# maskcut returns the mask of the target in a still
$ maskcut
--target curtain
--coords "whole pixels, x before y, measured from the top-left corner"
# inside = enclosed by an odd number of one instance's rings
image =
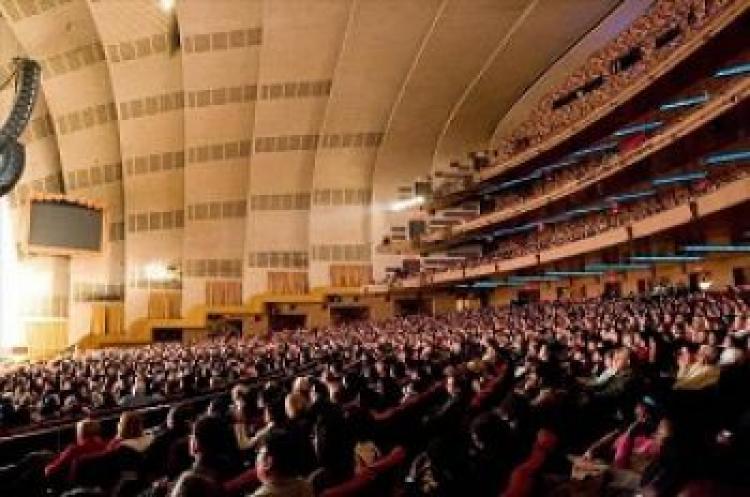
[[[217,281],[206,281],[206,297],[205,301],[208,306],[236,306],[242,304],[242,285],[241,281],[232,281],[221,280]]]
[[[91,334],[100,336],[106,334],[106,304],[100,303],[95,303],[91,305],[90,328]]]
[[[124,332],[124,306],[120,303],[110,303],[106,305],[105,317],[106,321],[105,330],[107,335],[122,335]]]
[[[372,265],[330,265],[330,282],[332,287],[360,287],[372,283]]]
[[[148,299],[148,317],[152,319],[172,319],[180,317],[181,295],[179,291],[150,291]]]
[[[308,293],[308,286],[307,273],[303,272],[297,272],[288,271],[284,272],[268,272],[268,291],[275,294],[286,295],[302,295]]]

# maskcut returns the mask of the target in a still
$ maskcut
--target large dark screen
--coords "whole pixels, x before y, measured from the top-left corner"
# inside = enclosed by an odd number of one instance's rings
[[[31,213],[29,235],[29,245],[41,248],[50,249],[101,251],[102,231],[103,222],[101,210],[58,202],[34,201],[31,204]]]

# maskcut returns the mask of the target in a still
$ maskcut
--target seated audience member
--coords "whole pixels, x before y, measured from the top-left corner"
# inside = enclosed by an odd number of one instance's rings
[[[628,348],[623,347],[614,351],[612,361],[611,374],[606,381],[594,387],[589,387],[592,401],[600,413],[607,415],[613,413],[619,409],[628,408],[628,406],[623,404],[627,402],[628,396],[632,393],[635,377],[631,362],[632,353]]]
[[[450,371],[445,378],[445,390],[448,395],[444,402],[424,418],[423,423],[428,433],[445,435],[445,431],[451,431],[459,428],[463,412],[469,401],[469,395],[468,386],[464,378],[454,371]]]
[[[466,489],[474,496],[496,497],[500,491],[505,485],[512,469],[518,458],[519,454],[512,441],[509,428],[495,413],[484,413],[476,418],[470,425],[470,443],[468,453],[468,472],[466,480]]]
[[[255,449],[259,447],[266,434],[273,429],[280,428],[286,428],[288,424],[288,419],[286,415],[284,403],[277,399],[273,398],[269,398],[264,401],[263,410],[264,426],[259,429],[252,437],[248,437],[244,428],[236,435],[240,450],[244,450]]]
[[[355,467],[356,471],[358,472],[370,466],[381,457],[381,451],[374,441],[375,437],[374,421],[371,414],[367,411],[363,409],[358,409],[348,415],[346,421],[355,437],[355,445],[354,449]]]
[[[406,496],[411,497],[449,497],[455,495],[460,495],[467,489],[464,477],[468,472],[468,462],[463,451],[458,450],[454,442],[445,438],[437,438],[429,442],[425,451],[419,454],[413,461],[405,478]]]
[[[214,480],[203,475],[190,471],[186,471],[180,476],[169,494],[169,497],[221,497],[222,493],[220,485]]]
[[[118,423],[116,436],[107,444],[107,450],[113,450],[122,447],[126,447],[140,453],[144,453],[151,443],[153,439],[152,435],[144,433],[142,416],[137,411],[127,411],[121,414],[120,419]]]
[[[308,415],[308,410],[307,399],[300,392],[292,392],[285,397],[285,410],[287,417],[285,429],[296,442],[296,448],[295,452],[298,462],[298,469],[301,475],[308,473],[314,469],[315,454],[312,442],[312,429]]]
[[[293,436],[283,429],[272,428],[265,436],[259,449],[256,461],[256,471],[262,486],[252,493],[252,497],[313,497],[313,486],[298,475],[297,471],[297,462],[294,452],[296,447],[296,443]]]
[[[190,440],[190,451],[194,461],[191,471],[196,474],[203,476],[218,483],[222,483],[239,474],[242,470],[241,460],[235,439],[231,431],[230,426],[217,417],[205,415],[196,420]]]
[[[584,459],[591,460],[600,455],[604,456],[604,460],[611,460],[614,468],[642,472],[648,464],[658,457],[662,447],[671,434],[671,422],[666,418],[659,419],[656,412],[656,405],[651,397],[645,397],[635,405],[635,418],[625,431],[616,430],[604,436],[589,448],[584,455]]]
[[[100,436],[100,424],[96,421],[87,419],[78,422],[76,426],[76,441],[70,445],[45,467],[45,475],[50,479],[69,479],[71,466],[80,458],[87,455],[100,452],[104,450],[106,445]]]
[[[159,399],[158,396],[149,395],[147,391],[147,385],[145,381],[141,379],[137,379],[133,386],[131,394],[125,396],[121,399],[120,404],[122,407],[131,408],[135,408],[147,405]]]
[[[707,345],[698,346],[691,343],[682,347],[679,352],[678,361],[678,369],[673,387],[676,390],[699,390],[710,387],[716,384],[719,380],[720,370],[717,364],[718,358],[715,349]]]
[[[155,434],[153,441],[147,449],[145,455],[145,462],[144,466],[153,478],[157,478],[165,476],[169,479],[173,479],[189,468],[191,461],[189,450],[190,422],[190,409],[184,405],[176,405],[169,410],[164,428]]]
[[[354,474],[355,465],[354,452],[354,443],[343,416],[330,414],[320,417],[313,428],[313,443],[318,464],[318,468],[309,475],[308,480],[312,485],[315,495],[319,495],[323,490],[340,484],[351,478]]]
[[[116,436],[107,444],[105,450],[79,457],[71,467],[71,481],[77,485],[89,487],[99,487],[110,490],[114,488],[126,473],[141,473],[144,453],[152,441],[152,435],[144,434],[141,415],[136,412],[127,411],[121,414],[118,424]]]

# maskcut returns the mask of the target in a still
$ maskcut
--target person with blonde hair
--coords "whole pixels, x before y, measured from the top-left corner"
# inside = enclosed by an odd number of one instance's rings
[[[298,392],[292,392],[285,397],[285,410],[287,417],[291,420],[299,419],[306,411],[308,407],[308,400],[304,395]]]
[[[138,411],[126,411],[121,414],[117,427],[117,434],[108,445],[107,449],[115,449],[121,447],[128,447],[142,454],[148,448],[154,438],[149,434],[144,434],[142,417]]]

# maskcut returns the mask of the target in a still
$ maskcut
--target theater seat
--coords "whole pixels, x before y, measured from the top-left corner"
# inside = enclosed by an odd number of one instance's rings
[[[492,378],[487,384],[487,385],[474,395],[470,404],[470,408],[474,411],[478,411],[486,408],[488,404],[501,390],[503,384],[507,377],[507,370],[504,365],[498,367],[497,375]]]
[[[329,488],[322,493],[320,497],[352,497],[366,495],[375,481],[375,474],[369,471],[364,471],[359,473],[349,480],[337,486]]]
[[[71,469],[71,481],[76,485],[98,487],[109,489],[118,483],[123,474],[130,473],[139,474],[143,461],[142,454],[131,448],[123,446],[95,454],[84,456],[74,463]]]
[[[226,496],[228,497],[242,495],[253,491],[258,488],[261,484],[257,474],[257,470],[253,467],[246,470],[235,478],[224,483],[223,488]]]
[[[557,447],[558,441],[557,436],[549,430],[541,429],[538,434],[530,455],[520,464],[515,468],[511,474],[507,488],[501,493],[500,497],[529,497],[533,495],[536,482],[542,468],[552,452]]]
[[[367,470],[373,473],[378,477],[387,473],[404,463],[406,459],[406,451],[401,445],[393,448],[389,454],[381,458],[368,467]]]
[[[390,483],[389,478],[392,473],[406,461],[406,450],[402,447],[398,446],[393,448],[387,456],[383,457],[347,481],[338,486],[329,488],[322,493],[320,497],[377,497],[388,494],[384,490]]]

